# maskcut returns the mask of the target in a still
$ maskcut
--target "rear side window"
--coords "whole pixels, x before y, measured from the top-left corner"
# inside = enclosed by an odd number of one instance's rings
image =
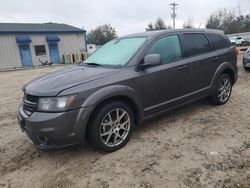
[[[181,58],[182,56],[181,48],[179,40],[179,38],[177,35],[173,35],[171,36],[167,36],[160,39],[153,44],[148,51],[147,54],[160,54],[162,59],[163,64],[165,64],[173,62]]]
[[[210,51],[210,48],[209,43],[205,35],[201,33],[187,33],[189,34],[184,34],[184,38],[186,46],[187,56],[193,56],[205,53]]]
[[[226,48],[230,46],[230,44],[223,36],[216,34],[208,34],[209,39],[211,42],[214,50]]]

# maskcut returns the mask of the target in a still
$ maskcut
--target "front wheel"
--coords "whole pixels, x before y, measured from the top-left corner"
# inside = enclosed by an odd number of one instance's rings
[[[113,101],[115,102],[106,103],[97,109],[97,110],[93,115],[89,125],[88,126],[88,137],[90,142],[98,149],[107,152],[112,152],[117,150],[125,146],[132,134],[134,126],[134,119],[133,114],[129,106],[123,102],[117,101]]]
[[[232,81],[229,75],[227,74],[222,74],[217,81],[214,86],[213,91],[211,98],[213,104],[218,105],[222,105],[226,103],[229,99],[231,95],[232,89]]]

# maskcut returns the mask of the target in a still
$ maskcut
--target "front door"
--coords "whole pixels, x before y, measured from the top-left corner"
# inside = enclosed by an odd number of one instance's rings
[[[180,44],[178,35],[174,35],[170,36],[166,36],[160,39],[153,44],[148,50],[147,54],[160,54],[162,58],[162,65],[146,69],[143,73],[143,89],[144,111],[144,115],[149,116],[152,114],[163,111],[169,107],[177,105],[176,102],[180,101],[182,97],[191,92],[191,80],[190,73],[191,69],[190,65],[186,60],[182,60],[182,52]]]
[[[49,43],[49,49],[51,62],[54,64],[56,64],[60,62],[59,57],[58,47],[57,43],[53,44],[55,43],[51,43],[50,45]]]
[[[19,47],[21,58],[22,64],[24,67],[28,67],[33,66],[32,61],[30,49],[29,45],[19,45]]]

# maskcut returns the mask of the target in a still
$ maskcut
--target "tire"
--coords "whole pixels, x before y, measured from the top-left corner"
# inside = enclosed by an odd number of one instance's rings
[[[214,85],[211,97],[210,97],[213,104],[216,105],[222,105],[226,103],[229,99],[231,95],[232,89],[232,81],[231,77],[227,74],[222,74],[219,78]]]
[[[99,107],[94,113],[91,120],[88,126],[87,134],[88,139],[93,146],[100,150],[107,152],[113,152],[125,146],[129,140],[133,132],[134,128],[134,117],[131,108],[126,104],[122,102],[118,101],[114,101],[112,102],[106,103]],[[119,114],[117,117],[117,113]]]

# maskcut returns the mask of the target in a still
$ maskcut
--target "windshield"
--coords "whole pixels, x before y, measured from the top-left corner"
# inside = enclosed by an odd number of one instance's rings
[[[98,64],[104,66],[123,66],[127,64],[128,62],[132,57],[138,50],[142,45],[146,39],[145,37],[139,37],[137,38],[130,38],[116,39],[109,42],[100,48],[84,61],[85,64]]]

